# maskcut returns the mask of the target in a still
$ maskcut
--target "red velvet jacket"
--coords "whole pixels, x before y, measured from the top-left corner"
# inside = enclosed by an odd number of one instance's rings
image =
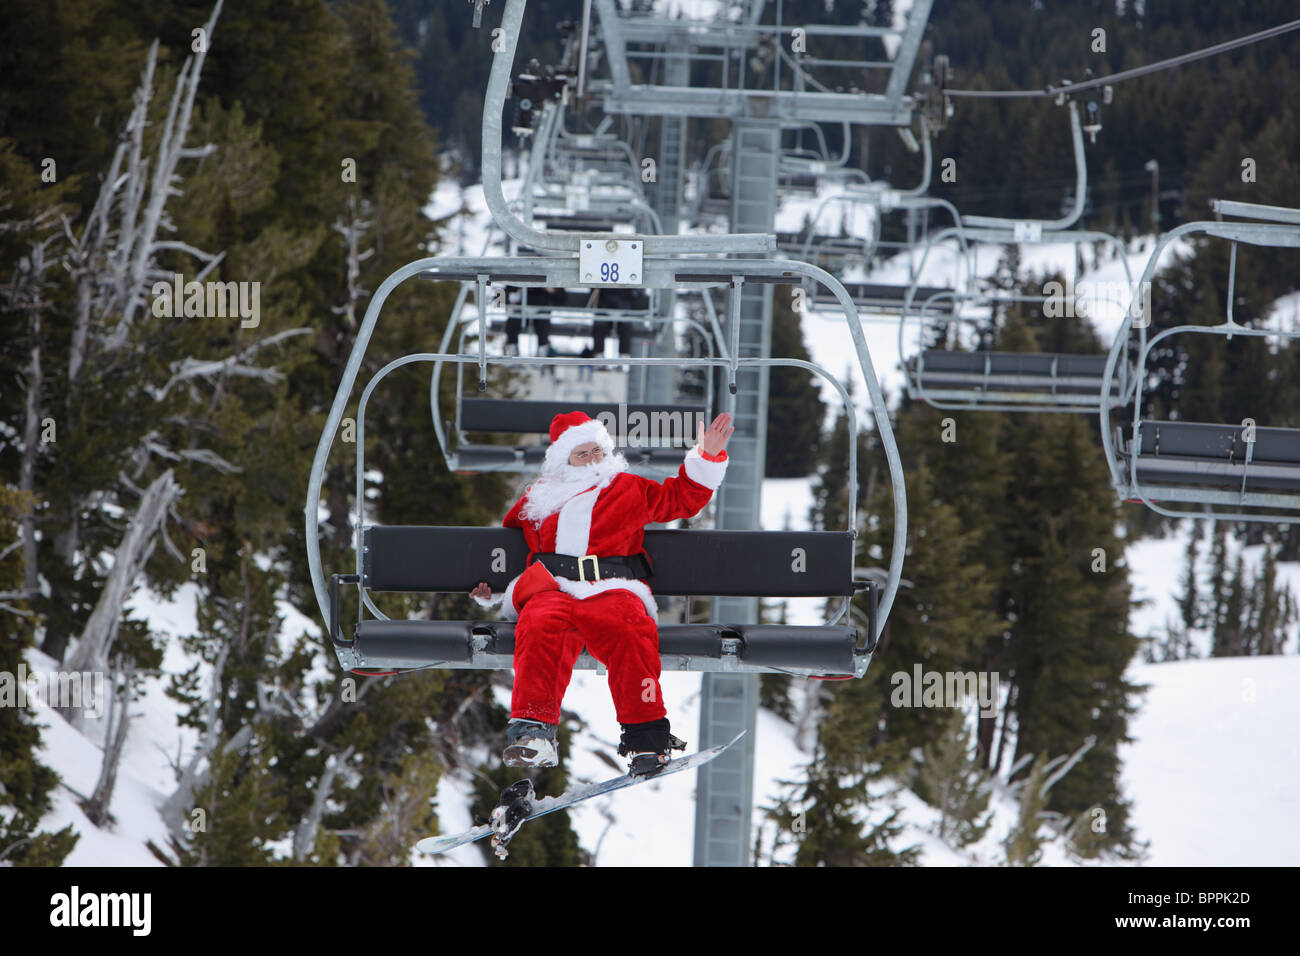
[[[706,506],[724,476],[727,463],[726,452],[706,457],[695,447],[687,455],[676,476],[658,482],[627,472],[618,473],[605,487],[594,487],[571,497],[559,511],[546,517],[539,526],[520,517],[527,498],[520,498],[503,519],[503,526],[522,528],[529,551],[527,569],[506,588],[504,613],[519,612],[529,597],[541,591],[558,588],[581,599],[613,589],[628,589],[640,595],[652,617],[655,613],[654,599],[646,582],[619,578],[584,582],[555,576],[533,560],[536,553],[609,556],[639,554],[642,550],[646,524],[694,517]]]

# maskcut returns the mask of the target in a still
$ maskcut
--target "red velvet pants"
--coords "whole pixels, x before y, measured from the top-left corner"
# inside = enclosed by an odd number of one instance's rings
[[[657,627],[639,597],[628,590],[612,590],[581,601],[557,589],[536,594],[525,603],[515,628],[514,679],[511,717],[558,724],[561,704],[575,664],[584,647],[608,670],[608,681],[619,723],[630,724],[657,720],[666,716],[658,679],[661,672]]]

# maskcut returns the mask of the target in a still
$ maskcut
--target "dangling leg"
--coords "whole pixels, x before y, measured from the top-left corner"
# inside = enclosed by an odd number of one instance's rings
[[[574,614],[591,654],[607,666],[611,693],[623,732],[620,755],[633,755],[631,772],[635,775],[653,773],[667,761],[674,743],[659,681],[661,670],[657,627],[639,597],[632,592],[617,590],[584,600]],[[676,750],[685,746],[678,740]]]
[[[607,667],[610,690],[620,723],[631,724],[657,720],[666,716],[659,680],[661,664],[658,648],[658,631],[640,598],[630,591],[614,590],[578,602],[574,612],[574,620],[590,652]]]
[[[509,741],[504,760],[509,766],[554,766],[558,761],[556,738],[562,700],[575,663],[583,647],[581,636],[572,621],[571,609],[574,599],[560,591],[550,591],[533,596],[524,606],[515,629],[515,677],[512,695],[511,724],[508,733]]]

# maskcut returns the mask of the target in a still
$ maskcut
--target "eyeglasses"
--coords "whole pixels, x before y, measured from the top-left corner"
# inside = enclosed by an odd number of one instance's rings
[[[603,459],[604,453],[602,449],[598,447],[584,452],[573,452],[570,457],[570,463],[584,464],[590,461],[599,461]]]

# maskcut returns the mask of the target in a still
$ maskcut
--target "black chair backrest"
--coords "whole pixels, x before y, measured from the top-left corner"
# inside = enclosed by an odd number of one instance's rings
[[[647,530],[644,545],[655,570],[646,583],[658,594],[793,597],[852,595],[853,539],[849,532],[800,531],[790,532],[689,530]],[[427,526],[370,526],[363,530],[363,585],[376,591],[467,592],[484,580],[499,594],[524,569],[528,551],[521,530],[510,528],[474,528]]]
[[[1254,429],[1254,448],[1250,450],[1246,437],[1246,426],[1239,424],[1219,424],[1190,422],[1142,421],[1142,435],[1141,454],[1206,459],[1244,463],[1249,449],[1253,461],[1286,464],[1300,464],[1300,429],[1258,427]]]
[[[846,283],[845,288],[853,298],[896,302],[902,304],[906,299],[909,286],[873,283]],[[944,292],[954,291],[943,287],[934,287],[918,286],[913,299],[914,307],[919,308],[930,298]],[[933,305],[939,308],[951,308],[951,299],[945,299]]]
[[[1106,355],[1083,355],[1050,353],[968,352],[938,349],[923,351],[925,369],[932,371],[974,372],[981,374],[987,369],[993,375],[1050,376],[1053,372],[1060,377],[1102,377],[1107,359]]]
[[[605,423],[616,443],[635,448],[651,444],[657,447],[689,448],[695,443],[698,422],[707,422],[705,405],[681,405],[590,403],[535,401],[463,397],[461,401],[460,420],[462,431],[531,434],[548,434],[552,420],[557,415],[579,410]],[[624,429],[628,441],[621,441],[620,431]]]

